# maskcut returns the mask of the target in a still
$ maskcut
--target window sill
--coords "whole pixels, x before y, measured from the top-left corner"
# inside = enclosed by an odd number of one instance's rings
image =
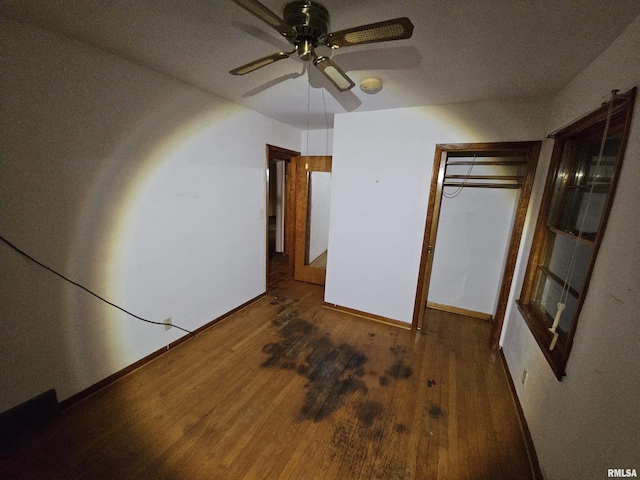
[[[540,348],[556,377],[560,382],[566,374],[565,369],[567,357],[565,348],[559,340],[553,351],[548,349],[553,336],[551,332],[545,327],[543,322],[539,315],[530,304],[526,304],[518,300],[516,302],[519,310]]]

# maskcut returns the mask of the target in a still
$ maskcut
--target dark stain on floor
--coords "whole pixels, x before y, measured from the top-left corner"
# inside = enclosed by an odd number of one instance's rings
[[[335,345],[327,335],[322,335],[316,326],[305,320],[299,318],[295,308],[282,311],[272,322],[282,339],[278,342],[265,344],[262,351],[270,356],[261,366],[266,367],[278,367],[285,370],[295,371],[310,381],[305,385],[306,393],[300,415],[302,420],[320,421],[336,410],[341,404],[343,397],[350,392],[367,390],[362,378],[365,374],[364,366],[367,361],[367,357],[348,344]]]
[[[407,350],[403,347],[399,346],[395,345],[397,346],[390,347],[390,351],[395,355],[398,356],[407,353]]]
[[[407,431],[407,426],[401,423],[399,423],[394,426],[394,431],[401,434]]]
[[[295,303],[284,307],[272,322],[281,339],[263,346],[262,350],[268,357],[261,365],[265,368],[278,368],[291,371],[307,378],[305,397],[299,413],[299,420],[322,421],[342,405],[345,395],[359,391],[366,393],[368,389],[364,381],[366,373],[365,366],[368,360],[367,356],[348,343],[336,344],[330,339],[328,334],[324,334],[313,324],[299,317]],[[374,424],[376,418],[384,413],[384,406],[380,402],[364,400],[353,407],[360,424],[369,427]],[[389,377],[396,379],[406,379],[412,375],[412,369],[404,364],[401,357],[379,379],[380,386],[386,386],[390,381]],[[407,352],[403,347],[394,347],[393,353],[397,356]]]
[[[401,360],[390,367],[385,373],[390,376],[396,379],[405,379],[410,377],[413,373],[411,367],[404,365]]]
[[[430,418],[437,419],[443,416],[444,414],[440,407],[435,405],[432,405],[429,411]]]
[[[357,406],[357,414],[359,421],[368,427],[372,426],[375,420],[383,411],[383,407],[380,402],[372,401],[364,401]]]

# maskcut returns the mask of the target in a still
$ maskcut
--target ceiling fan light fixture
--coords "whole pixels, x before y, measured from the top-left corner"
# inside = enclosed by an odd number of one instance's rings
[[[315,66],[323,72],[340,91],[346,91],[351,89],[355,85],[347,75],[335,64],[327,57],[319,57],[314,60]]]
[[[379,92],[382,88],[382,79],[375,77],[370,77],[363,79],[360,83],[360,89],[364,92],[370,94],[374,94]]]
[[[378,42],[411,38],[414,26],[408,18],[404,17],[359,26],[335,32],[329,33],[329,11],[315,0],[293,0],[285,5],[282,19],[257,0],[231,0],[285,36],[295,49],[290,53],[280,52],[254,61],[230,71],[233,75],[243,75],[287,57],[295,52],[304,61],[311,61],[339,91],[344,92],[354,87],[355,83],[328,57],[318,56],[314,49],[318,47],[335,48]]]
[[[313,44],[308,40],[302,40],[297,47],[297,51],[298,55],[302,60],[307,61],[311,59],[314,55],[313,48]]]

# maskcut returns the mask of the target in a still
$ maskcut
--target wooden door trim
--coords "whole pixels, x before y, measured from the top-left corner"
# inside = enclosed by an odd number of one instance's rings
[[[266,228],[265,232],[266,254],[265,262],[266,266],[265,271],[266,276],[265,281],[265,286],[269,285],[269,270],[270,266],[269,257],[269,224],[268,219],[269,197],[269,189],[267,172],[269,168],[269,164],[270,160],[278,160],[285,161],[285,183],[284,187],[285,195],[285,221],[284,244],[284,253],[288,255],[288,264],[290,275],[293,276],[294,260],[294,233],[295,187],[291,170],[292,163],[290,158],[301,155],[299,152],[267,144],[266,145],[266,156],[265,177],[266,193],[265,206]]]
[[[490,346],[492,350],[499,350],[501,344],[499,344],[506,311],[511,290],[518,253],[527,212],[532,187],[542,142],[534,142],[529,151],[527,166],[523,184],[521,188],[516,214],[512,226],[513,226],[508,249],[507,258],[504,269],[497,306],[490,338]]]
[[[474,143],[464,144],[437,144],[436,148],[423,245],[414,311],[412,328],[423,328],[425,320],[424,315],[427,300],[435,242],[436,238],[442,198],[442,186],[447,155],[449,151],[490,152],[495,151],[498,155],[516,150],[527,150],[527,163],[514,220],[501,283],[499,297],[490,337],[490,345],[493,350],[499,350],[499,342],[510,292],[529,200],[542,141],[528,141],[523,142]]]
[[[436,240],[437,228],[433,228],[434,224],[437,226],[439,219],[442,192],[444,177],[444,171],[446,162],[442,161],[443,157],[446,153],[442,145],[436,145],[436,148],[433,165],[433,171],[429,196],[425,229],[423,240],[423,246],[419,270],[419,274],[416,298],[414,305],[414,312],[412,324],[412,329],[421,329],[424,322],[424,318],[425,306],[427,301],[428,289],[431,273],[432,262],[430,258],[433,254],[432,250]]]
[[[296,183],[295,202],[295,245],[294,254],[295,260],[294,279],[324,285],[326,273],[326,269],[315,268],[306,264],[306,246],[308,242],[308,230],[307,226],[309,217],[308,204],[309,177],[305,172],[310,171],[331,172],[332,156],[299,156],[293,158],[291,162],[296,171],[293,183]],[[304,164],[314,164],[307,169]]]

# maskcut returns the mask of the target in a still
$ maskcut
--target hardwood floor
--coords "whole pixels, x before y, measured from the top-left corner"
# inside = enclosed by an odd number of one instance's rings
[[[434,313],[426,334],[411,332],[321,308],[323,288],[282,278],[271,288],[267,296],[72,407],[32,433],[4,447],[0,455],[0,478],[186,479],[532,479],[514,402],[499,357],[488,350],[490,323],[440,312]]]

